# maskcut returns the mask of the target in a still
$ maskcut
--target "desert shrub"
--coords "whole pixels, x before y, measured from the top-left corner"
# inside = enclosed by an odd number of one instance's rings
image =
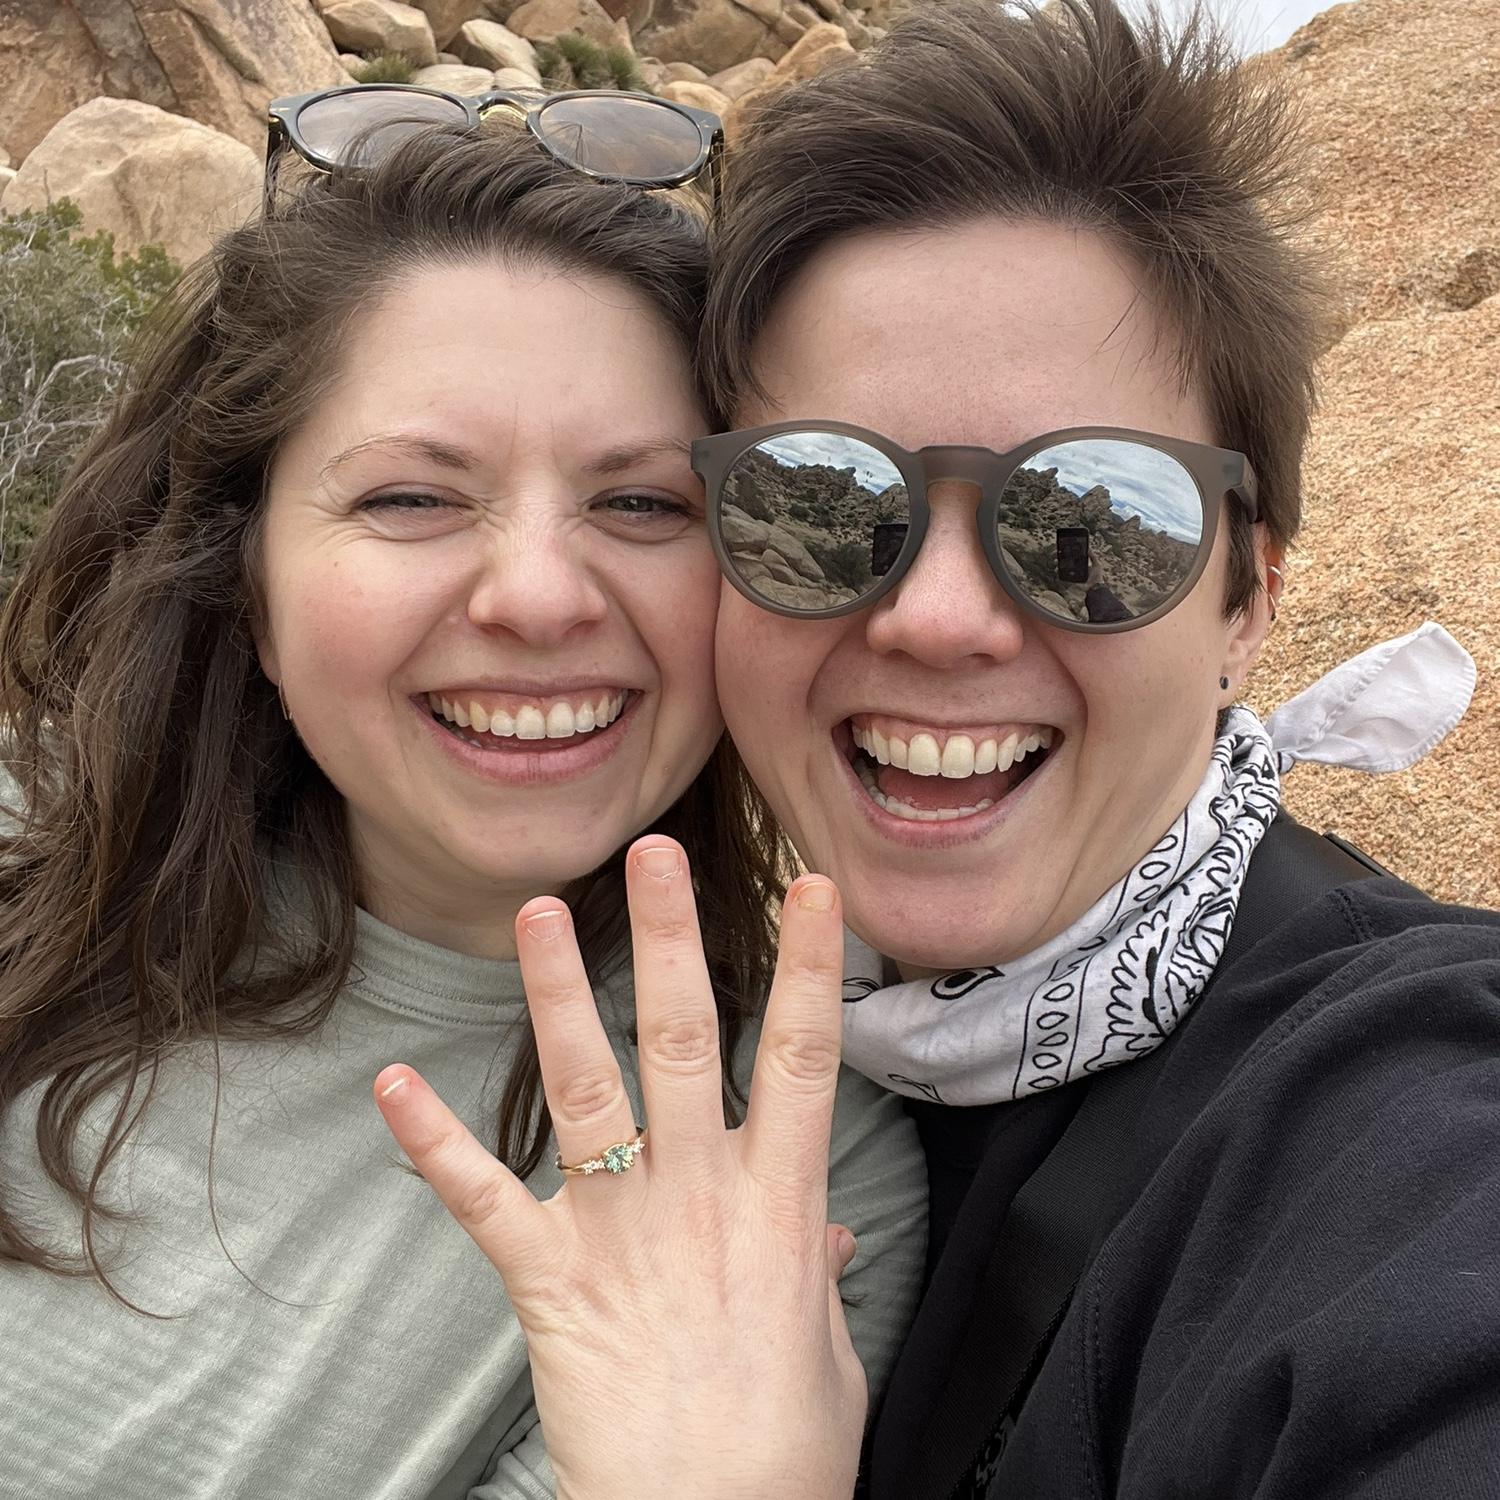
[[[111,234],[81,235],[78,209],[64,198],[45,208],[0,216],[0,592],[7,591],[76,452],[100,420],[125,375],[122,354],[126,340],[158,297],[180,274],[161,246],[147,246],[137,256],[116,256]]]
[[[353,73],[354,80],[361,83],[409,83],[414,78],[417,68],[409,58],[399,53],[365,54],[365,60]]]
[[[647,91],[636,58],[623,46],[603,46],[577,32],[559,34],[553,43],[538,43],[535,48],[538,65],[544,83],[551,89],[611,89]]]
[[[832,541],[814,536],[803,537],[804,544],[822,569],[826,578],[835,583],[858,590],[865,588],[870,581],[871,547],[868,542]]]

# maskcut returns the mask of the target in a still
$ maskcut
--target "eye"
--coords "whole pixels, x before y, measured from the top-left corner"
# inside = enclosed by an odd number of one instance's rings
[[[367,497],[355,506],[355,513],[364,518],[375,533],[395,539],[419,540],[432,536],[445,535],[464,524],[468,508],[449,496],[419,491],[388,491]]]
[[[454,507],[452,502],[441,496],[417,492],[395,492],[374,496],[362,501],[357,508],[364,512],[395,511],[425,511]]]
[[[602,527],[616,535],[642,541],[655,541],[675,539],[701,520],[701,510],[676,493],[631,488],[594,497],[589,507]]]
[[[606,495],[595,501],[595,507],[618,514],[636,516],[667,515],[684,517],[693,515],[692,509],[679,498],[656,493],[631,491]]]

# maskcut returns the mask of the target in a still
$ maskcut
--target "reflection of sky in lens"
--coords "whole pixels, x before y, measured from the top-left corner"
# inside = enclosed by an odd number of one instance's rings
[[[762,442],[757,446],[785,466],[821,464],[840,469],[854,469],[856,478],[861,486],[877,494],[902,481],[900,472],[890,460],[862,441],[831,432],[806,432],[782,435]]]
[[[1202,510],[1194,481],[1176,460],[1159,450],[1136,443],[1100,439],[1076,441],[1043,451],[1026,461],[1025,467],[1040,470],[1057,467],[1057,481],[1078,495],[1103,482],[1110,491],[1112,509],[1125,515],[1138,514],[1143,522],[1185,542],[1197,543],[1202,531]]]

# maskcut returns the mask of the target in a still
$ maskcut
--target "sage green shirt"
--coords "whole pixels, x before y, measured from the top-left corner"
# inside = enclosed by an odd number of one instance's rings
[[[0,1261],[0,1494],[22,1497],[107,1497],[111,1500],[449,1500],[545,1500],[554,1493],[529,1382],[524,1340],[497,1274],[420,1179],[409,1173],[370,1098],[373,1076],[392,1060],[413,1064],[482,1139],[489,1139],[524,1003],[517,964],[480,960],[421,943],[361,913],[354,976],[313,1038],[223,1042],[217,1090],[211,1050],[198,1044],[168,1059],[143,1124],[104,1181],[103,1199],[140,1215],[140,1222],[101,1235],[118,1291],[155,1317],[132,1311],[98,1285]],[[915,1306],[925,1254],[926,1183],[919,1144],[898,1099],[847,1070],[841,1080],[832,1153],[829,1215],[856,1231],[860,1251],[844,1281],[854,1342],[878,1392]],[[40,1169],[34,1138],[38,1085],[0,1123],[0,1173],[7,1199],[58,1248],[79,1248],[79,1213]],[[607,982],[597,997],[634,1103],[640,1104],[628,971]],[[79,1144],[89,1161],[114,1104],[104,1100],[86,1118]],[[561,1181],[549,1161],[529,1183],[539,1197],[551,1196]]]

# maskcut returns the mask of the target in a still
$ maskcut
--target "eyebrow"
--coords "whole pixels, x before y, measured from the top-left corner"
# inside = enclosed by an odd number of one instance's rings
[[[586,471],[604,476],[621,473],[649,459],[666,456],[686,461],[691,457],[691,443],[668,436],[624,445],[608,450],[598,458],[583,466]]]
[[[478,456],[462,446],[412,434],[389,434],[374,436],[357,443],[337,454],[322,467],[319,478],[326,479],[332,471],[351,459],[372,448],[388,448],[430,461],[440,467],[464,471],[475,469],[481,464]]]

